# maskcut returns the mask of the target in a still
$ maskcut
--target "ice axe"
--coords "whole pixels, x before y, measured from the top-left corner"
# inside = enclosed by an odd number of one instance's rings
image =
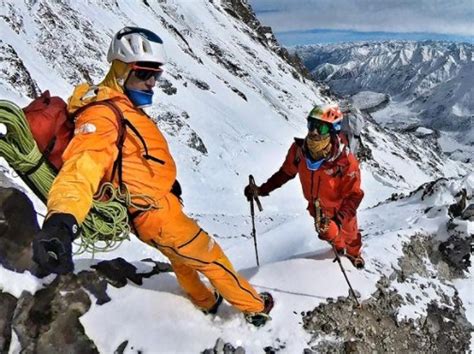
[[[335,261],[337,261],[348,285],[350,290],[350,293],[353,297],[356,303],[358,308],[361,308],[361,305],[358,300],[355,292],[349,280],[341,261],[341,259],[336,249],[335,245],[332,244],[332,248],[335,255]],[[320,227],[321,223],[327,221],[327,217],[323,213],[320,207],[319,199],[315,199],[314,202],[315,214],[314,218],[316,231],[319,233],[321,232]]]
[[[250,201],[250,207],[252,223],[252,236],[254,240],[254,244],[256,257],[257,266],[259,266],[259,261],[258,252],[257,241],[255,225],[255,219],[254,200],[257,204],[258,208],[260,212],[264,210],[263,209],[258,197],[259,196],[255,193],[254,193]],[[251,175],[249,175],[249,184],[254,191],[257,187],[254,177]]]

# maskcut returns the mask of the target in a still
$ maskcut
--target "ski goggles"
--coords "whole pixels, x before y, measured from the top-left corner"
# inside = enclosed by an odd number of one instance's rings
[[[142,63],[138,62],[134,64],[131,67],[134,72],[135,78],[136,76],[139,80],[146,81],[153,77],[157,80],[160,78],[163,73],[163,69],[162,69],[160,64],[154,63]]]
[[[313,119],[308,119],[307,122],[307,127],[310,132],[316,131],[319,135],[324,135],[329,134],[329,133],[331,129],[331,125],[328,123],[319,120]]]

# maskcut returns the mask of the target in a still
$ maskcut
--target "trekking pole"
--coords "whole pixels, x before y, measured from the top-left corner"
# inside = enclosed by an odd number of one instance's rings
[[[250,205],[252,224],[252,234],[254,241],[254,245],[255,249],[257,266],[259,266],[259,262],[258,251],[256,234],[255,223],[255,218],[254,201],[256,202],[258,207],[259,211],[263,211],[263,209],[257,195],[253,195],[250,201]],[[254,186],[256,186],[254,178],[252,175],[249,175],[249,185]]]
[[[360,308],[361,306],[357,298],[357,296],[349,280],[341,261],[341,259],[338,253],[337,252],[335,245],[332,244],[332,248],[335,255],[335,261],[337,261],[348,285],[351,293],[358,307]],[[327,218],[324,216],[319,204],[319,200],[315,199],[314,203],[315,211],[315,224],[316,230],[319,234],[320,232],[320,226],[322,219],[323,219]]]
[[[348,278],[344,268],[341,261],[340,257],[334,245],[332,245],[333,250],[335,255],[335,259],[338,263],[343,274],[348,285],[350,289],[350,293],[351,293],[358,307],[360,308],[361,306],[357,298],[357,296]]]

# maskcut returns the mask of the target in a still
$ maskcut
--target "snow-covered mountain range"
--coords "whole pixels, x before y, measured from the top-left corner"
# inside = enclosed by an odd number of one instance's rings
[[[142,285],[108,286],[107,292],[111,300],[100,305],[90,293],[91,304],[80,319],[85,333],[101,353],[112,353],[127,341],[121,352],[199,352],[214,345],[218,337],[253,354],[267,347],[290,353],[301,352],[305,348],[317,348],[320,342],[345,343],[353,334],[318,333],[309,313],[328,298],[347,295],[347,287],[325,244],[317,239],[298,183],[293,181],[263,200],[265,211],[256,217],[262,267],[256,269],[250,230],[249,207],[242,193],[251,172],[260,184],[280,167],[294,136],[304,137],[306,128],[305,116],[314,104],[336,102],[324,87],[307,79],[303,68],[276,41],[270,29],[260,24],[245,0],[186,1],[172,0],[146,0],[30,1],[3,0],[0,5],[0,98],[26,105],[35,95],[46,89],[64,98],[69,96],[75,84],[85,81],[98,83],[107,71],[106,53],[111,36],[124,25],[147,27],[163,37],[169,60],[149,113],[166,136],[178,166],[178,177],[183,187],[185,208],[222,246],[232,261],[260,291],[272,291],[277,302],[272,321],[262,329],[251,328],[236,311],[226,305],[215,318],[207,317],[193,307],[178,287],[172,273],[164,272],[144,280]],[[463,269],[456,276],[438,275],[440,261],[425,257],[427,270],[406,269],[399,264],[416,233],[430,240],[435,237],[433,254],[439,255],[437,246],[451,237],[454,229],[462,240],[472,237],[473,220],[459,217],[454,228],[447,230],[449,206],[459,200],[459,193],[464,188],[469,201],[473,188],[472,165],[443,156],[436,134],[423,134],[418,130],[395,130],[373,119],[365,110],[366,126],[362,134],[361,162],[365,195],[360,216],[366,248],[367,270],[356,273],[344,259],[350,277],[364,300],[375,299],[374,292],[381,288],[401,294],[402,300],[393,309],[395,324],[412,318],[422,323],[434,310],[428,306],[433,298],[437,307],[446,307],[459,312],[459,316],[474,321],[473,306],[469,299],[469,279]],[[28,272],[18,273],[0,265],[0,296],[8,293],[18,300],[11,313],[13,332],[9,353],[16,353],[35,341],[22,326],[28,301],[42,289],[58,285],[51,276],[40,280]],[[76,274],[101,261],[122,257],[133,264],[139,273],[148,272],[152,266],[144,258],[167,261],[153,249],[133,239],[110,254],[76,256]],[[13,185],[25,191],[33,201],[36,211],[44,215],[45,209],[6,164],[2,162],[3,186]],[[40,323],[35,335],[39,338],[46,333]],[[453,289],[455,285],[460,293],[452,301]],[[409,193],[426,183],[416,194]],[[66,291],[59,286],[58,297]],[[457,107],[470,107],[467,101]],[[379,281],[389,279],[383,287]],[[375,335],[372,343],[380,343]],[[378,106],[376,100],[368,106]]]
[[[426,41],[421,42],[388,41],[380,42],[347,43],[322,46],[301,46],[294,48],[317,80],[327,83],[332,90],[340,95],[352,96],[362,91],[369,91],[384,94],[392,101],[387,108],[374,115],[377,120],[393,127],[403,128],[420,122],[425,127],[454,134],[456,140],[468,146],[468,153],[463,156],[472,155],[474,140],[474,63],[473,58],[474,44]],[[456,148],[445,146],[445,150],[450,152]],[[442,140],[441,145],[448,145]]]

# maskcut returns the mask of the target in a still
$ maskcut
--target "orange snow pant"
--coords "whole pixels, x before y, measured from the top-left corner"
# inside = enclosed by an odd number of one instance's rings
[[[139,214],[134,220],[134,226],[141,240],[159,249],[170,261],[179,283],[194,304],[198,307],[206,310],[211,308],[216,300],[214,293],[200,280],[199,273],[207,277],[214,288],[231,304],[243,312],[261,312],[264,307],[263,301],[253,287],[241,276],[236,272],[221,248],[195,221],[184,214],[179,199],[170,193],[159,200],[159,208]]]
[[[346,249],[347,254],[355,257],[359,256],[362,245],[361,235],[358,229],[357,217],[353,217],[343,221],[341,225],[339,235],[333,240],[328,240],[323,233],[319,235],[319,239],[327,240],[333,242],[337,249]]]

